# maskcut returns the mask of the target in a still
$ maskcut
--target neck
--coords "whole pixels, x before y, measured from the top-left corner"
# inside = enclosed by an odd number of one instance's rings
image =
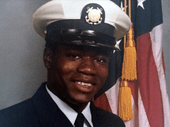
[[[75,104],[69,103],[71,104],[67,103],[68,105],[78,113],[80,113],[84,110],[87,105],[88,104]],[[66,103],[66,102],[65,101],[65,103]]]
[[[84,110],[88,103],[77,103],[74,101],[68,101],[67,98],[66,99],[63,95],[62,97],[60,93],[59,95],[58,92],[51,86],[53,85],[47,85],[49,90],[55,95],[68,105],[74,110],[78,113],[80,113]]]

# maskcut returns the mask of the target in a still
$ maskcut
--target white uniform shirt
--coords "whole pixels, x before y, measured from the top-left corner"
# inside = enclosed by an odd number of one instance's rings
[[[74,125],[75,121],[77,117],[78,113],[74,110],[68,105],[55,95],[48,89],[47,85],[46,84],[46,89],[49,94],[53,100],[57,105],[61,111],[62,111],[69,120],[74,127]],[[85,121],[83,127],[93,127],[92,120],[91,112],[90,107],[90,101],[85,108],[82,112],[82,113],[84,116],[85,117]]]

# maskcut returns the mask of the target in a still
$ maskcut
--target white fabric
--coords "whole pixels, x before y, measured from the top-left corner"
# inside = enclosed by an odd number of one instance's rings
[[[117,111],[118,107],[118,103],[117,105],[118,100],[118,96],[119,90],[120,79],[118,79],[115,85],[111,87],[108,91],[105,92],[106,95],[110,106],[112,111],[114,114],[118,114],[118,109]]]
[[[123,12],[119,6],[118,6],[113,2],[109,0],[53,0],[49,2],[48,2],[42,6],[34,13],[33,18],[33,22],[35,29],[40,36],[45,37],[46,26],[55,21],[70,19],[81,19],[81,13],[83,9],[87,4],[92,3],[96,3],[100,5],[104,8],[105,14],[105,19],[104,23],[109,24],[115,27],[115,32],[113,36],[117,39],[119,39],[123,37],[127,32],[130,28],[131,22],[128,16]]]
[[[46,89],[49,94],[53,100],[57,105],[59,108],[65,115],[69,120],[74,127],[74,125],[75,121],[77,117],[78,113],[74,110],[68,105],[55,95],[48,89],[47,85],[46,84]],[[93,127],[92,120],[92,118],[90,108],[90,102],[89,102],[85,109],[82,111],[82,113],[84,116],[86,118],[83,126],[86,127]]]
[[[145,110],[141,96],[140,89],[139,87],[138,92],[138,114],[139,120],[138,118],[139,126],[136,127],[150,127],[149,123]]]

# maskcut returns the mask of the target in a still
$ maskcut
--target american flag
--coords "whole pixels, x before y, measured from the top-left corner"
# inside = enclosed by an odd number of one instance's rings
[[[133,118],[133,119],[129,121],[125,121],[126,127],[170,127],[170,109],[168,97],[166,89],[165,73],[165,69],[163,56],[162,45],[162,23],[163,25],[161,0],[131,0],[131,5],[132,19],[135,36],[137,55],[137,71],[138,79],[135,81],[128,82],[129,87],[131,88],[132,94]],[[108,90],[104,94],[97,98],[95,102],[96,105],[113,113],[118,114],[118,95],[120,83],[119,78],[115,85]],[[123,3],[121,0],[120,5],[123,9]]]

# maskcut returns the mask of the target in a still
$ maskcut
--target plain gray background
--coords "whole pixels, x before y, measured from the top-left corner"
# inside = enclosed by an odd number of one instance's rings
[[[0,68],[1,66],[0,73],[0,109],[7,107],[22,101],[32,96],[38,88],[42,82],[46,81],[46,70],[43,64],[43,51],[45,42],[42,38],[38,36],[34,30],[32,23],[32,15],[36,10],[39,6],[47,2],[49,0],[0,0]],[[166,68],[167,90],[170,98],[170,39],[170,35],[169,37],[170,31],[169,25],[170,19],[170,4],[169,0],[162,0],[163,8],[163,16],[164,20],[163,29],[164,30],[163,37],[163,46]]]

